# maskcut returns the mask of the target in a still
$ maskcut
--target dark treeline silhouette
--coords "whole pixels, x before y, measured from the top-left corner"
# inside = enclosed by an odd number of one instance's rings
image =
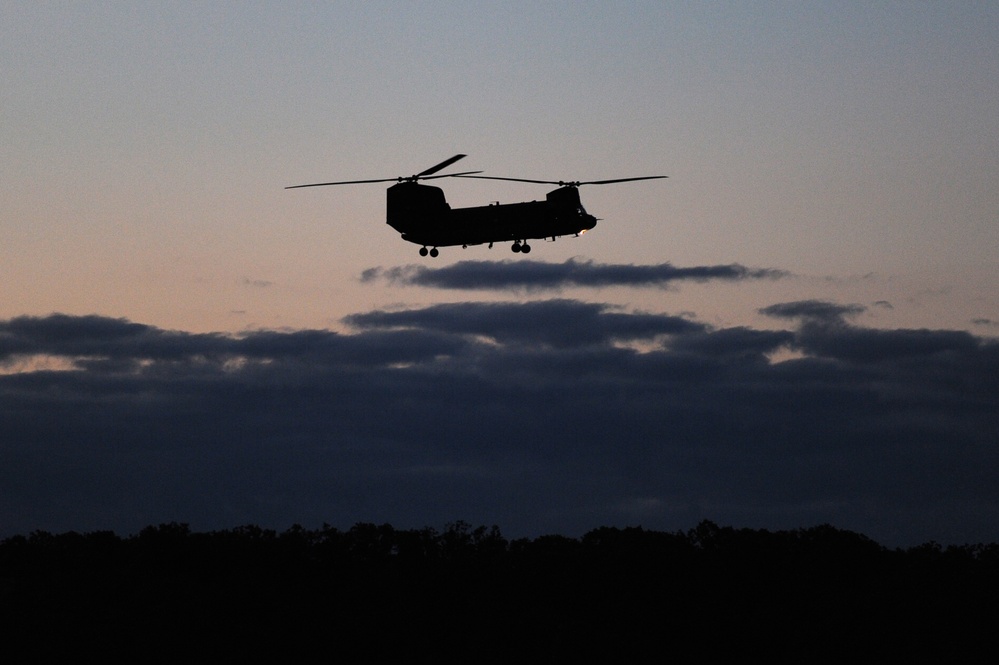
[[[499,530],[458,522],[443,529],[399,530],[388,525],[358,524],[348,530],[293,527],[281,533],[252,526],[200,534],[178,523],[151,526],[125,539],[109,532],[51,534],[39,532],[0,541],[0,597],[4,637],[0,653],[13,663],[98,656],[109,661],[240,661],[375,662],[388,656],[406,661],[494,662],[525,658],[558,662],[611,658],[625,662],[653,656],[659,661],[702,662],[719,658],[758,662],[945,662],[996,662],[995,630],[999,625],[999,545],[941,546],[935,543],[893,551],[859,534],[824,526],[780,532],[722,527],[706,521],[689,531],[671,533],[632,528],[598,528],[577,539],[555,535],[508,541]]]

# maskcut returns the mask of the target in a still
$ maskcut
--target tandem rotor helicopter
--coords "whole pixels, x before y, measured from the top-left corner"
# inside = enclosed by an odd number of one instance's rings
[[[387,189],[387,223],[401,234],[402,239],[421,246],[420,256],[439,256],[438,247],[488,244],[491,249],[496,242],[512,242],[512,252],[527,254],[531,251],[530,239],[552,239],[567,235],[579,235],[595,227],[598,219],[587,213],[580,202],[578,187],[582,185],[595,185],[664,178],[668,176],[650,176],[589,181],[554,181],[475,175],[483,172],[475,171],[433,175],[466,156],[458,154],[417,174],[406,177],[329,182],[290,186],[285,189],[338,185],[392,182],[397,182]],[[558,189],[548,192],[544,201],[538,201],[459,208],[450,208],[440,187],[421,185],[418,181],[448,177],[474,178],[558,185]]]

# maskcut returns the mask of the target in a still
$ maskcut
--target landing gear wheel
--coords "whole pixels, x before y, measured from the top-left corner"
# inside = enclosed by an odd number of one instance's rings
[[[518,253],[522,251],[522,247],[520,243],[518,242],[514,242],[511,248],[511,249],[514,253]]]
[[[422,247],[419,251],[420,256],[425,257],[428,255],[428,250],[426,247]]]
[[[439,252],[437,248],[436,247],[431,249],[429,253],[431,257],[435,258],[439,256]]]
[[[531,250],[531,246],[525,242],[521,247],[521,251],[526,254],[530,252]]]

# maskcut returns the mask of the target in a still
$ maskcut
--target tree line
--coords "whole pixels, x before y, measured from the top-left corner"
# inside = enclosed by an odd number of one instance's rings
[[[250,526],[198,534],[179,522],[152,526],[125,538],[109,532],[51,534],[39,531],[0,540],[0,613],[6,636],[1,647],[19,663],[96,654],[110,660],[175,661],[179,658],[222,661],[299,660],[310,662],[368,662],[374,659],[499,662],[521,657],[565,662],[585,658],[706,660],[715,658],[787,662],[937,660],[998,663],[993,634],[999,625],[999,544],[944,546],[932,542],[906,549],[889,549],[862,535],[827,525],[777,532],[725,527],[706,521],[683,533],[601,526],[576,539],[557,535],[507,540],[497,528],[457,522],[443,528],[405,529],[362,523],[348,529],[292,527],[282,532]]]

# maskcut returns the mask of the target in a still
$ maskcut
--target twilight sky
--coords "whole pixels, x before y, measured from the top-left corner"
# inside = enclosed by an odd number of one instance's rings
[[[250,3],[0,3],[0,469],[0,537],[35,529],[132,531],[171,519],[198,529],[387,522],[403,529],[460,520],[500,526],[507,535],[578,534],[602,524],[684,529],[704,518],[738,526],[788,528],[827,522],[889,543],[999,541],[999,6],[992,3],[492,3],[488,2]],[[582,202],[602,222],[584,237],[535,244],[530,258],[497,247],[444,248],[439,259],[423,259],[385,223],[383,184],[287,191],[286,184],[411,175],[460,152],[469,156],[457,166],[499,176],[583,180],[664,174],[670,179],[581,188]],[[540,199],[544,184],[439,179],[452,206]]]

